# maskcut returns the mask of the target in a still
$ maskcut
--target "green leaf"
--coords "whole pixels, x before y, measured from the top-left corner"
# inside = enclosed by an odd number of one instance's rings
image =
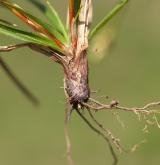
[[[51,24],[56,30],[62,34],[67,42],[68,44],[69,37],[67,33],[67,31],[64,26],[58,14],[51,4],[48,0],[46,0],[47,6],[46,6],[40,2],[36,0],[28,0],[30,1],[46,16],[49,20]]]
[[[3,5],[9,9],[11,10],[14,9],[19,12],[23,14],[34,21],[40,25],[44,28],[51,33],[59,40],[64,44],[67,42],[63,35],[60,33],[55,29],[46,23],[45,23],[38,18],[23,10],[22,8],[15,4],[13,4],[6,2],[2,2],[2,6]]]
[[[89,39],[91,40],[94,35],[108,23],[121,9],[126,5],[129,0],[121,0],[107,15],[94,27],[90,34]]]
[[[78,21],[78,18],[77,20],[80,10],[80,5],[81,1],[79,0],[75,0],[74,3],[74,7],[75,15],[76,25]]]
[[[54,26],[55,26],[57,30],[62,32],[62,33],[68,42],[69,38],[69,35],[68,37],[67,31],[64,26],[58,14],[54,8],[48,0],[46,0],[46,2],[48,6],[48,16],[50,19],[50,20]]]
[[[80,6],[81,0],[75,0],[74,2],[74,6],[75,16],[77,14],[80,8]]]
[[[58,51],[61,51],[59,47],[51,40],[47,38],[40,36],[37,35],[32,33],[17,29],[16,29],[12,27],[10,27],[6,25],[0,24],[0,33],[10,36],[14,38],[28,42],[32,42],[33,43],[42,45],[49,46]]]

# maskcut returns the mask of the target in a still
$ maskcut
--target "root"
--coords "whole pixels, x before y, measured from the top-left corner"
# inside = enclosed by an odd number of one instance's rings
[[[84,107],[88,108],[92,110],[98,111],[103,110],[109,110],[114,109],[126,111],[131,112],[143,114],[149,115],[148,114],[160,113],[160,111],[156,110],[151,110],[154,108],[152,107],[160,106],[160,101],[156,102],[153,102],[149,103],[142,107],[130,107],[132,108],[127,107],[119,106],[119,102],[114,100],[109,104],[105,104],[101,103],[98,101],[91,98],[88,100],[90,100],[89,103],[83,103]]]
[[[120,143],[120,139],[116,138],[110,130],[105,128],[104,127],[95,117],[92,111],[98,112],[102,110],[121,110],[135,113],[138,117],[139,120],[144,119],[146,123],[147,126],[153,124],[151,125],[155,125],[159,128],[160,128],[160,124],[156,116],[156,114],[160,113],[160,111],[152,109],[156,107],[156,106],[160,106],[160,102],[155,102],[147,104],[144,106],[139,108],[137,107],[130,108],[121,106],[119,106],[119,102],[115,101],[113,101],[109,104],[105,104],[101,103],[98,101],[91,98],[90,98],[88,102],[86,103],[81,103],[82,106],[81,109],[76,109],[75,111],[91,129],[93,131],[100,135],[107,143],[109,147],[110,152],[113,158],[113,165],[117,165],[118,161],[118,158],[114,150],[113,146],[115,146],[120,153],[125,152],[130,153],[135,151],[143,142],[138,143],[133,146],[131,150],[128,151],[125,149],[123,147]],[[67,149],[67,157],[69,165],[74,165],[74,163],[72,157],[71,149],[71,145],[68,133],[68,126],[67,126],[70,115],[72,111],[72,108],[66,110],[65,129],[65,137]],[[91,123],[80,111],[82,109],[87,109],[88,113],[92,120],[96,125],[96,126],[100,128],[98,129],[93,125]],[[151,119],[153,119],[151,121],[147,118],[152,117]]]
[[[78,110],[76,110],[77,113],[85,122],[91,129],[92,130],[101,136],[107,143],[109,147],[110,152],[113,158],[113,165],[117,165],[118,161],[117,155],[116,154],[108,137],[102,132],[93,126],[85,116]]]
[[[66,145],[66,153],[68,164],[69,165],[74,165],[74,162],[72,156],[72,148],[69,135],[68,126],[69,121],[72,109],[71,108],[68,101],[67,101],[66,105],[65,114],[65,118],[64,133]]]
[[[160,101],[156,102],[153,102],[149,103],[142,107],[129,107],[119,106],[119,102],[114,100],[109,104],[100,103],[100,102],[91,98],[90,97],[89,102],[85,103],[83,103],[81,104],[85,107],[84,108],[91,110],[89,111],[94,110],[96,112],[98,112],[104,110],[118,110],[117,112],[119,112],[119,110],[123,111],[135,113],[139,120],[143,119],[146,123],[147,125],[148,123],[148,118],[151,117],[152,117],[152,122],[156,124],[159,129],[160,127],[160,125],[156,117],[156,114],[160,114],[160,110],[154,108],[159,107],[160,107]],[[120,122],[122,125],[124,124],[120,121]]]
[[[68,127],[67,123],[65,123],[64,133],[65,133],[66,148],[67,160],[69,165],[74,165],[74,162],[73,161],[71,149],[72,149],[70,140],[69,136]]]
[[[92,119],[100,129],[106,133],[108,135],[112,142],[119,151],[120,153],[125,152],[125,151],[121,145],[119,141],[121,140],[117,138],[112,134],[112,132],[111,131],[105,128],[104,127],[100,122],[96,120],[96,119],[90,110],[91,109],[87,109],[89,114]]]

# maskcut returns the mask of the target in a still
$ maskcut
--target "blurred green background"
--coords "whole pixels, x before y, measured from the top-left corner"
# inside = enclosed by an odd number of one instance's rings
[[[41,106],[37,108],[31,105],[10,81],[0,68],[0,164],[5,165],[66,165],[65,146],[64,135],[63,131],[64,127],[64,116],[65,98],[63,88],[63,72],[61,67],[44,56],[25,48],[6,53],[1,54],[16,74],[40,100]],[[160,0],[151,1],[147,0],[130,0],[130,2],[123,12],[112,21],[110,25],[117,29],[116,40],[113,47],[99,63],[92,62],[97,57],[92,55],[92,60],[90,60],[90,86],[92,90],[101,89],[101,92],[94,96],[107,95],[114,99],[119,100],[122,105],[129,106],[141,106],[149,102],[160,100],[160,78],[159,74],[160,64],[160,23],[159,19],[160,11]],[[109,112],[96,113],[97,118],[118,137],[121,139],[121,143],[127,148],[131,147],[134,144],[146,139],[148,142],[140,146],[137,151],[131,154],[125,154],[119,155],[119,165],[139,165],[144,164],[148,165],[152,164],[156,165],[160,164],[160,130],[154,126],[149,128],[149,134],[143,133],[144,123],[137,119],[136,115],[124,112],[119,113],[121,118],[125,124],[125,128],[122,128],[113,115]],[[111,164],[112,160],[109,150],[105,142],[88,128],[84,122],[74,112],[70,124],[70,133],[73,149],[73,155],[76,165],[94,165],[98,164],[102,165]],[[116,2],[116,0],[94,0],[94,24],[110,10]],[[67,2],[62,0],[51,0],[63,19],[65,19]],[[36,15],[43,18],[39,11],[34,8],[27,0],[14,0],[27,10]],[[1,17],[16,23],[23,25],[18,19],[4,9],[0,9]],[[0,34],[0,45],[13,44],[15,40]],[[106,38],[108,35],[102,35]]]

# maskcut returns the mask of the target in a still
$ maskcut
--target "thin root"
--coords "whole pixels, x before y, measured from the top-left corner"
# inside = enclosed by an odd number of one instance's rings
[[[74,165],[73,159],[72,158],[71,145],[71,144],[69,136],[67,123],[65,123],[64,133],[65,133],[66,149],[67,147],[66,151],[68,163],[70,165]]]
[[[111,154],[113,158],[113,165],[117,165],[118,161],[117,155],[116,154],[112,146],[110,141],[107,136],[104,135],[106,134],[104,134],[99,130],[93,126],[83,114],[78,110],[76,110],[77,113],[85,122],[91,129],[102,137],[107,143],[109,147]]]
[[[100,122],[96,120],[96,119],[90,110],[89,108],[88,111],[88,112],[90,116],[92,119],[100,129],[103,129],[101,130],[107,133],[107,135],[108,135],[115,146],[119,151],[121,153],[123,151],[125,151],[122,147],[120,143],[119,142],[120,140],[113,135],[111,131],[103,127],[104,126],[100,123],[98,123]]]
[[[70,115],[71,110],[68,100],[67,103],[65,111],[65,120],[64,133],[66,145],[66,149],[67,159],[69,165],[74,165],[74,162],[72,156],[72,149],[70,140],[68,128],[68,124],[69,120],[68,115]]]

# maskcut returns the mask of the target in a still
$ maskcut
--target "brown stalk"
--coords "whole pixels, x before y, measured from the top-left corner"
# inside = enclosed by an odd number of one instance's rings
[[[69,20],[70,30],[72,27],[72,23],[75,16],[74,5],[74,0],[69,0]]]
[[[74,5],[75,1],[73,0],[69,0],[69,27],[70,33],[71,47],[71,52],[74,53],[77,45],[77,34],[76,30],[75,17]]]

